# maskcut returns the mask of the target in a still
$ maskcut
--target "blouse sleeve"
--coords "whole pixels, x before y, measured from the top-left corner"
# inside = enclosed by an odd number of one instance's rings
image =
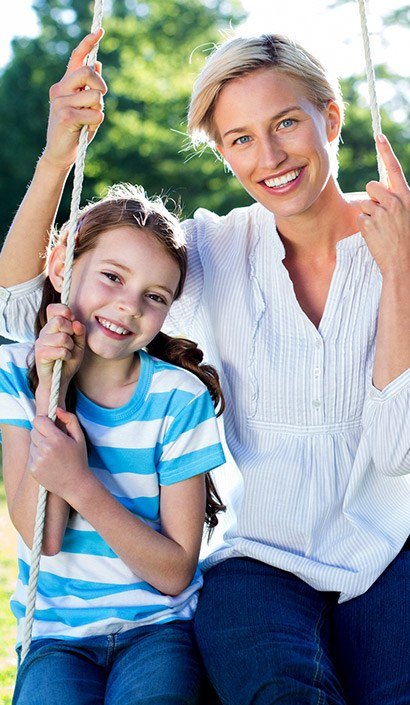
[[[408,369],[381,391],[372,386],[365,402],[363,412],[363,431],[367,438],[367,442],[370,449],[375,467],[381,472],[390,476],[397,476],[410,473],[410,369]]]
[[[0,287],[0,334],[10,340],[21,342],[32,342],[34,339],[34,325],[36,316],[40,306],[44,280],[44,274],[40,274],[36,278],[18,285],[7,288]]]
[[[186,240],[188,259],[188,268],[182,296],[176,301],[173,304],[164,325],[164,331],[170,335],[189,337],[192,324],[202,296],[204,276],[200,252],[200,244],[201,238],[205,235],[204,231],[205,221],[199,217],[197,212],[194,218],[183,222],[183,228],[186,236]]]

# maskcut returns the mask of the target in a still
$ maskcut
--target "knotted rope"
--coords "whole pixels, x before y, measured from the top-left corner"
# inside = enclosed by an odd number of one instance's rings
[[[362,35],[364,50],[365,61],[370,104],[371,117],[372,121],[372,126],[374,138],[382,132],[380,115],[377,98],[375,73],[372,61],[367,16],[366,0],[358,0]],[[387,173],[384,164],[379,155],[378,151],[376,150],[379,177],[381,182],[388,185]]]
[[[43,534],[46,512],[47,490],[40,484],[38,497],[32,549],[24,628],[22,641],[21,662],[23,661],[30,647],[32,634],[39,571],[42,548]],[[61,303],[68,305],[72,274],[75,243],[75,239],[84,173],[85,158],[87,147],[87,139],[88,125],[83,125],[80,134],[78,151],[74,169],[73,187],[71,200],[63,284],[61,296]],[[55,422],[58,403],[62,366],[62,360],[56,360],[53,370],[48,413],[48,417]],[[96,32],[102,25],[104,0],[95,0],[92,26],[91,31]],[[87,59],[87,64],[93,68],[97,54],[98,46],[94,46]]]

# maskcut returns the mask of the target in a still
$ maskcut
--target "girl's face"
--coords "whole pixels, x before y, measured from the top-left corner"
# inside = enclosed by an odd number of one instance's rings
[[[245,76],[229,81],[222,90],[216,104],[214,118],[220,139],[219,150],[242,185],[250,195],[278,217],[288,218],[305,212],[311,207],[326,188],[331,172],[331,151],[330,142],[338,137],[340,125],[340,114],[337,104],[330,102],[324,111],[320,111],[307,99],[303,87],[294,79],[281,72],[269,68],[255,71]]]
[[[180,268],[161,244],[149,232],[124,226],[100,234],[95,248],[81,255],[74,263],[70,299],[70,307],[78,320],[85,324],[88,350],[104,359],[127,359],[151,341],[160,330],[172,303],[180,278]]]

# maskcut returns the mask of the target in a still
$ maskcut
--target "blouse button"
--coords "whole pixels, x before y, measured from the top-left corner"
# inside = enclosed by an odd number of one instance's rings
[[[320,368],[316,367],[317,368],[314,368],[313,372],[315,377],[319,377],[320,373]]]
[[[321,404],[320,400],[316,399],[314,400],[313,400],[312,404],[315,408],[319,408],[321,405]]]

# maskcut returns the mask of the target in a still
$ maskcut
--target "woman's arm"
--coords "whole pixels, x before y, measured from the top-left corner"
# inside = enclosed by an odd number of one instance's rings
[[[372,182],[366,187],[371,200],[362,202],[363,214],[359,216],[360,227],[369,249],[380,269],[382,276],[382,290],[379,310],[373,378],[374,386],[381,390],[398,377],[410,367],[410,191],[399,163],[385,137],[381,136],[377,140],[379,152],[386,166],[389,182],[389,188],[377,182]]]
[[[90,34],[82,40],[72,54],[65,74],[61,80],[50,88],[50,111],[46,147],[36,167],[33,179],[12,223],[0,256],[0,286],[7,287],[22,283],[37,276],[44,268],[44,254],[67,177],[76,159],[79,137],[83,125],[89,125],[89,140],[91,140],[103,119],[102,98],[106,91],[105,83],[99,74],[101,65],[96,64],[96,71],[82,64],[92,48],[101,39],[103,31],[100,30],[94,34]]]
[[[200,474],[169,486],[161,487],[161,533],[152,529],[119,502],[96,477],[88,467],[84,437],[76,416],[60,409],[57,416],[65,426],[67,433],[63,433],[47,417],[35,418],[37,455],[35,465],[31,467],[34,477],[50,491],[59,495],[91,524],[113,550],[134,573],[165,594],[177,595],[191,582],[197,565],[204,523],[205,509],[205,487],[204,476]]]
[[[30,431],[24,428],[3,424],[1,428],[2,436],[3,464],[3,473],[6,496],[9,513],[13,524],[27,545],[31,548],[32,544],[39,486],[38,483],[33,477],[30,470]],[[60,549],[68,518],[69,508],[66,501],[57,496],[49,494],[47,498],[47,509],[44,527],[42,551],[44,555],[55,555]]]

